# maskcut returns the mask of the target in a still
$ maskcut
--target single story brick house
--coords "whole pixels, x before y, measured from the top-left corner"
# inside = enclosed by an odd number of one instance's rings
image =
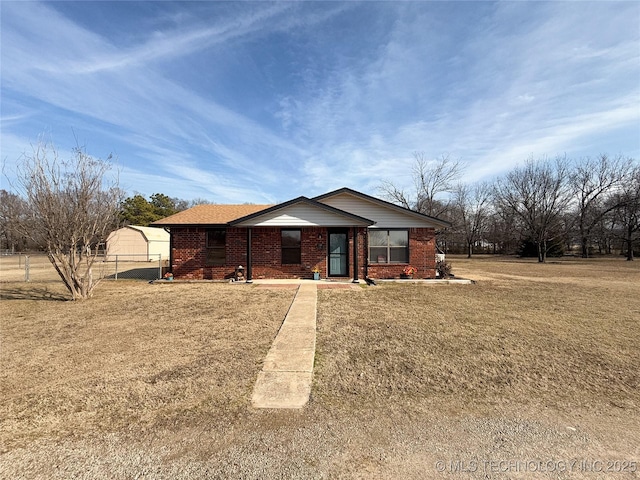
[[[448,222],[422,214],[348,188],[342,188],[313,198],[301,197],[275,205],[200,205],[155,222],[152,226],[165,227],[170,231],[170,267],[175,279],[223,280],[235,277],[237,267],[243,266],[247,282],[259,278],[313,278],[313,269],[319,269],[321,277],[358,280],[365,278],[399,278],[407,264],[417,268],[416,278],[435,278],[436,247],[435,230],[451,226]]]

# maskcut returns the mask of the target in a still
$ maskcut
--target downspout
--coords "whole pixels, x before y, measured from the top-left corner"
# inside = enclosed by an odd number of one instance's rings
[[[358,246],[357,239],[358,235],[357,228],[355,225],[353,228],[353,239],[354,261],[354,274],[352,283],[359,283],[358,272],[359,268],[358,267]]]
[[[247,231],[247,257],[246,278],[246,283],[252,283],[252,228],[248,226]]]
[[[173,272],[173,237],[171,234],[170,228],[165,227],[164,230],[168,232],[170,236],[170,249],[168,272]]]

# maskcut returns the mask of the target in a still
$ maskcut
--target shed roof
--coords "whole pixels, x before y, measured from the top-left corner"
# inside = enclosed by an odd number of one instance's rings
[[[139,231],[143,234],[147,241],[163,241],[168,242],[170,238],[169,233],[162,228],[130,225],[124,227],[127,228]]]
[[[158,226],[201,225],[225,225],[232,221],[271,207],[273,205],[257,205],[249,204],[231,205],[209,204],[205,204],[196,206],[152,223],[151,225]]]

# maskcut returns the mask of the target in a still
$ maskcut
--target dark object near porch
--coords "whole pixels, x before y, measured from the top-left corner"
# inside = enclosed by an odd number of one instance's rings
[[[376,284],[374,280],[368,277],[365,277],[365,282],[370,286],[376,286]]]
[[[436,264],[436,270],[438,275],[440,279],[445,279],[450,278],[455,276],[451,273],[452,269],[451,264],[446,262],[447,261],[438,261]]]
[[[244,267],[241,265],[235,269],[234,281],[244,281],[245,279],[244,271]]]

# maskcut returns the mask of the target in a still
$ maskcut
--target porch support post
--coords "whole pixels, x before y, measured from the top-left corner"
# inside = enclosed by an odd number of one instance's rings
[[[252,283],[252,228],[248,226],[247,231],[247,256],[246,277],[246,283]]]
[[[171,233],[169,229],[165,227],[164,230],[171,236],[169,237],[170,243],[169,259],[168,270],[166,271],[174,273],[173,272],[174,256],[174,237]],[[106,253],[105,256],[106,258]]]
[[[353,226],[353,243],[354,259],[353,263],[354,267],[354,274],[352,283],[359,283],[358,262],[358,247],[357,236],[358,232],[357,227]]]

